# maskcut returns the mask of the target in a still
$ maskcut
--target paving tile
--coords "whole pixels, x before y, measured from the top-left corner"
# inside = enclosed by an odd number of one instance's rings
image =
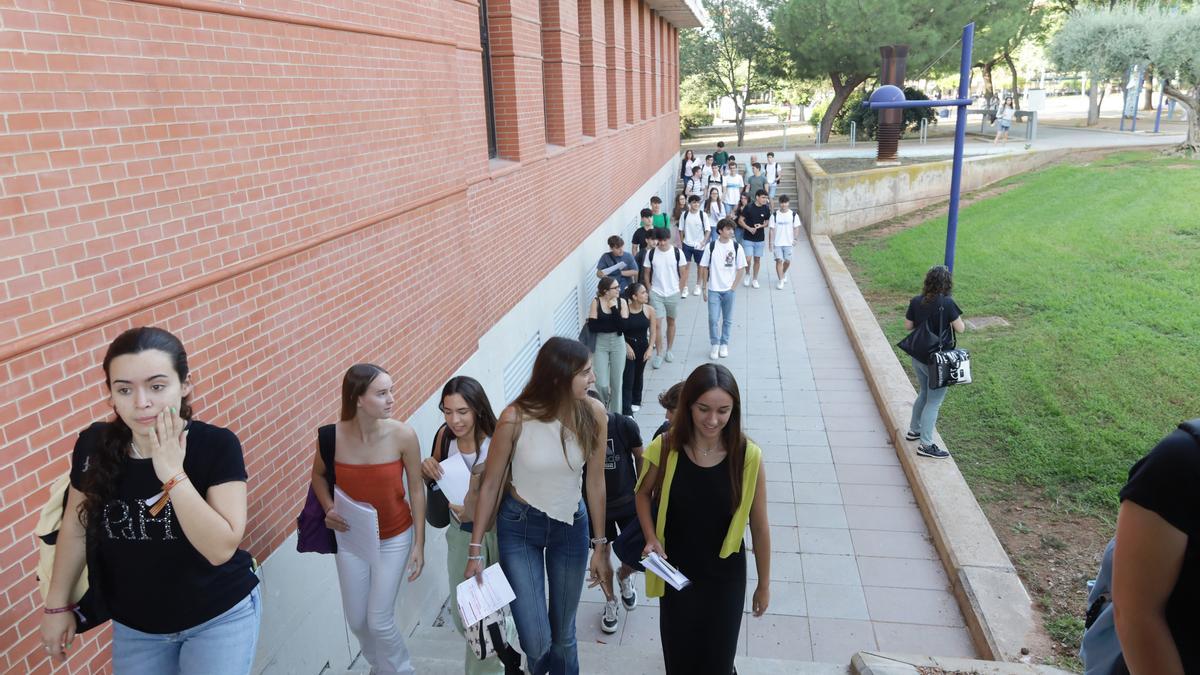
[[[821,414],[826,418],[839,417],[846,417],[865,420],[882,422],[876,403],[872,401],[868,403],[823,402],[819,404]]]
[[[870,398],[870,392],[864,380],[860,379],[823,379],[814,375],[817,384],[818,392],[823,391],[840,391],[850,393],[863,394]]]
[[[779,526],[795,527],[797,525],[796,518],[796,514],[794,502],[768,502],[767,507],[768,522],[772,525]]]
[[[815,584],[803,583],[809,617],[868,620],[870,616],[862,587],[849,585]]]
[[[796,522],[798,526],[808,528],[839,528],[844,529],[849,526],[842,505],[795,504]]]
[[[766,615],[779,615],[799,617],[808,616],[806,597],[806,584],[793,582],[783,582],[772,579],[770,587],[770,597]],[[750,611],[752,607],[753,584],[748,584],[745,602],[745,611]]]
[[[854,556],[848,555],[837,555],[810,553],[801,553],[804,580],[810,583],[817,583],[862,586],[857,565]]]
[[[854,550],[857,555],[883,557],[906,558],[937,559],[936,551],[925,533],[895,532],[872,530],[849,530],[854,544]]]
[[[842,500],[839,486],[835,483],[792,483],[794,497],[797,504],[841,504]]]
[[[945,657],[978,658],[969,634],[966,628],[894,623],[875,622],[874,625],[878,648],[883,651],[912,654],[934,654]]]
[[[840,483],[847,484],[883,485],[908,487],[910,483],[902,468],[894,466],[837,465],[836,474]]]
[[[785,526],[769,525],[771,541],[771,550],[776,551],[790,553],[799,553],[800,551],[798,528],[790,526]]]
[[[861,447],[838,446],[831,448],[831,455],[835,464],[889,465],[894,466],[901,465],[894,449],[890,447],[871,447],[867,448]]]
[[[875,401],[869,390],[864,387],[851,390],[838,390],[825,387],[823,387],[817,390],[817,399],[822,403],[846,403],[862,405],[875,405]]]
[[[783,446],[787,444],[787,439],[786,432],[782,427],[777,425],[775,428],[764,429],[752,432],[746,432],[746,435],[758,445],[763,448],[769,445],[774,445]]]
[[[785,411],[795,414],[816,414],[819,410],[819,398],[821,393],[815,390],[815,383],[810,389],[794,388],[783,390],[782,393]]]
[[[878,432],[852,431],[827,431],[827,435],[830,446],[863,447],[892,447],[890,438],[886,434]],[[789,443],[791,437],[789,431]]]
[[[851,380],[860,382],[864,382],[865,378],[861,368],[856,362],[848,367],[834,367],[830,364],[823,363],[819,365],[814,364],[813,371],[814,377],[819,383],[825,380]]]
[[[927,529],[920,511],[916,504],[906,506],[886,506],[878,507],[874,506],[846,505],[845,510],[846,517],[849,527],[853,529],[898,531],[903,532],[926,533]],[[843,483],[842,488],[849,487]]]
[[[621,614],[622,624],[622,630],[619,644],[624,648],[643,650],[648,653],[656,652],[661,655],[661,646],[659,626],[659,607],[639,607],[635,611]]]
[[[787,430],[788,446],[826,446],[830,445],[830,440],[827,436],[826,432],[822,430]]]
[[[891,506],[900,507],[915,504],[915,499],[909,486],[846,484],[841,484],[843,503],[849,505],[882,506]]]
[[[872,420],[859,417],[825,417],[823,420],[824,429],[828,431],[866,431],[883,434],[887,431],[882,421],[878,419]]]
[[[746,435],[757,444],[762,449],[764,462],[774,463],[790,463],[790,451],[788,447],[785,443],[770,443],[761,441],[756,433],[750,432]]]
[[[792,480],[791,465],[789,461],[772,461],[764,459],[763,468],[768,480],[777,481],[788,481]]]
[[[844,529],[799,527],[800,553],[817,553],[826,554],[849,555],[854,553],[853,539],[850,535],[850,531]]]
[[[792,464],[832,464],[834,460],[831,452],[828,446],[820,445],[822,446],[789,446],[789,458]]]
[[[791,431],[823,431],[825,428],[825,422],[823,418],[819,416],[802,416],[789,414],[784,419],[784,425],[786,430]]]
[[[755,657],[806,661],[812,659],[811,637],[807,618],[795,616],[775,615],[768,613],[761,617],[748,616],[745,620],[748,636],[748,656]]]
[[[776,581],[787,582],[804,582],[804,575],[801,554],[793,552],[772,551],[770,562],[771,579],[773,585]],[[748,571],[750,578],[758,578],[752,560]],[[752,587],[748,589],[748,593],[754,591]]]
[[[792,469],[792,476],[793,482],[802,483],[838,483],[837,474],[833,463],[798,463],[788,464]]]
[[[785,481],[774,481],[768,480],[766,486],[766,494],[768,503],[774,502],[787,504],[794,503],[793,483]]]
[[[860,577],[864,585],[872,586],[934,590],[949,590],[950,586],[945,570],[940,561],[928,559],[910,559],[857,556],[857,561]]]
[[[879,587],[864,587],[870,618],[877,621],[945,626],[964,626],[963,618],[954,597],[949,591]]]

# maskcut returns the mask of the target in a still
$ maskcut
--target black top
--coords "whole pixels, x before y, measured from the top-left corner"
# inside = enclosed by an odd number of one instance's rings
[[[638,247],[643,249],[654,244],[649,241],[649,237],[654,234],[654,229],[652,226],[649,230],[642,228],[639,223],[639,226],[632,236],[631,241],[631,246]]]
[[[743,564],[744,543],[738,553],[721,560],[719,554],[733,517],[732,488],[729,476],[728,457],[713,467],[702,468],[692,462],[685,452],[680,452],[670,491],[665,529],[666,550],[668,561],[678,568],[684,575],[693,580],[707,579],[716,580],[732,575],[731,569]]]
[[[1182,569],[1166,607],[1166,617],[1186,673],[1200,673],[1200,615],[1196,611],[1200,604],[1200,489],[1200,446],[1185,431],[1177,430],[1163,439],[1151,452],[1131,468],[1128,481],[1120,493],[1120,499],[1131,501],[1157,514],[1188,537]]]
[[[652,436],[652,440],[662,435],[668,431],[670,427],[670,421],[664,421],[655,431]]]
[[[944,322],[945,327],[961,316],[962,312],[951,296],[938,295],[932,302],[925,303],[923,294],[911,298],[905,318],[913,323],[914,327],[919,325],[931,317],[936,322]],[[943,317],[939,318],[938,313],[939,307],[943,308]],[[931,326],[935,333],[939,331],[940,325]]]
[[[101,519],[97,555],[98,570],[89,570],[89,574],[100,582],[103,598],[115,620],[143,632],[159,634],[180,632],[219,616],[245,598],[258,583],[248,553],[240,549],[227,561],[214,567],[186,538],[170,503],[156,516],[151,516],[144,501],[162,491],[151,460],[125,457],[117,481],[116,498],[105,504]],[[204,497],[210,487],[247,478],[241,446],[234,432],[195,420],[189,422],[184,470],[195,489]],[[102,439],[107,423],[96,423],[78,437],[72,456],[71,485],[81,490],[83,474]]]
[[[618,300],[618,305],[609,312],[605,312],[598,299],[597,302],[597,319],[588,318],[588,327],[593,334],[606,333],[615,333],[620,334],[623,332],[625,320],[621,317],[620,310],[620,306],[621,300]]]
[[[643,308],[637,312],[630,310],[629,316],[624,323],[624,334],[627,341],[632,342],[639,341],[644,342],[648,341],[650,321],[645,312],[645,305]]]
[[[606,520],[625,520],[637,514],[634,499],[637,478],[636,459],[632,450],[643,445],[638,425],[631,418],[621,414],[608,412],[608,429],[605,458],[606,512]]]
[[[742,209],[741,215],[747,226],[754,226],[764,224],[769,220],[771,213],[771,208],[769,204],[765,204],[760,207],[752,203]],[[765,241],[766,228],[762,228],[752,234],[743,230],[743,240],[757,242]]]

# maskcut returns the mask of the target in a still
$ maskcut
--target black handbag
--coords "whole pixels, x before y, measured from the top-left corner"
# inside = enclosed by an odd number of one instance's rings
[[[930,326],[932,315],[916,327],[902,340],[897,345],[900,349],[913,358],[920,362],[928,365],[932,362],[934,354],[942,350],[947,343],[954,344],[953,330],[949,329],[951,334],[948,340],[945,334],[948,327],[943,320],[944,314],[944,302],[939,298],[938,317],[938,330],[934,331]]]
[[[435,480],[426,480],[426,520],[429,525],[436,528],[444,528],[450,524],[449,502]],[[444,462],[446,449],[448,446],[443,437],[449,431],[444,423],[435,435],[431,457]]]

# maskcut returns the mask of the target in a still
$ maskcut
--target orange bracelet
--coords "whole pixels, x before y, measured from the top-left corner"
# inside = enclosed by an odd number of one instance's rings
[[[162,490],[164,494],[169,496],[169,491],[178,484],[185,480],[189,480],[186,473],[181,471],[181,472],[174,476],[165,483],[163,485]]]

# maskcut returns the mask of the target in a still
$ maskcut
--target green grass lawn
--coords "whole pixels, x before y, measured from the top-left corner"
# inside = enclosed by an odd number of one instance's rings
[[[969,481],[1003,493],[1007,484],[1036,489],[1064,507],[1111,520],[1129,467],[1181,420],[1200,416],[1200,163],[1142,153],[1120,153],[1086,164],[1062,164],[1007,180],[1008,191],[965,207],[960,216],[954,296],[967,317],[997,314],[1013,325],[962,335],[958,345],[971,351],[974,383],[950,391],[937,425]],[[945,232],[944,208],[935,218],[888,237],[853,232],[835,239],[893,345],[904,336],[903,315],[909,298],[919,292],[925,270],[942,260]]]

